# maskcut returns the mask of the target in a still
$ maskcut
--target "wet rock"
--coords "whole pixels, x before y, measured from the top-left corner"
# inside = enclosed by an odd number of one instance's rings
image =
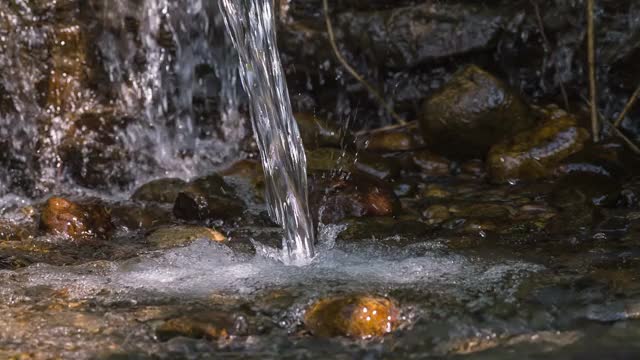
[[[214,340],[227,337],[234,334],[234,328],[235,320],[229,313],[209,311],[175,318],[166,321],[156,328],[156,335],[159,341],[167,341],[173,338],[182,336],[192,338]]]
[[[597,206],[611,207],[616,205],[621,194],[622,188],[618,180],[602,175],[590,173],[572,173],[561,178],[556,184],[551,196],[551,203],[560,208],[568,208],[585,204],[590,204]]]
[[[141,206],[134,204],[120,204],[111,207],[111,211],[112,221],[115,226],[121,228],[125,228],[132,231],[139,230],[147,230],[155,228],[159,226],[170,224],[172,221],[171,211],[164,208],[151,205]]]
[[[569,174],[576,173],[582,173],[605,176],[612,178],[622,178],[628,176],[634,175],[640,167],[640,162],[636,154],[631,154],[625,145],[615,141],[608,140],[597,144],[586,143],[582,150],[568,157],[559,164],[554,171],[554,175],[558,177]]]
[[[485,165],[483,161],[478,159],[469,160],[462,163],[459,168],[459,175],[461,178],[478,179],[484,179],[487,175],[485,169]]]
[[[414,150],[425,146],[424,140],[417,129],[418,124],[415,122],[407,126],[396,128],[375,130],[366,135],[365,135],[358,139],[358,148],[376,152],[392,152]]]
[[[438,224],[442,223],[450,218],[451,214],[447,206],[441,205],[432,205],[423,211],[423,218],[430,224]]]
[[[420,169],[421,174],[428,176],[438,177],[439,176],[446,176],[450,175],[451,162],[447,159],[441,156],[434,154],[427,150],[420,150],[412,153],[412,161],[417,168]]]
[[[248,186],[252,196],[257,200],[264,202],[265,182],[264,173],[260,162],[256,160],[248,159],[240,160],[234,163],[227,168],[218,173],[225,178],[225,180],[237,185],[242,186],[243,184]]]
[[[388,67],[410,67],[430,61],[443,59],[488,47],[498,38],[502,25],[509,21],[504,15],[504,11],[499,11],[480,5],[458,2],[429,2],[422,4],[397,8],[386,11],[374,11],[359,13],[345,13],[340,15],[338,19],[339,28],[344,29],[347,41],[351,44],[350,48],[358,50],[370,56],[370,59]]]
[[[306,312],[304,322],[307,329],[316,336],[326,337],[345,336],[355,338],[363,338],[380,337],[395,330],[398,325],[399,311],[392,301],[385,298],[365,296],[350,296],[325,299],[319,301],[312,305]]]
[[[429,146],[440,153],[456,157],[483,157],[492,145],[531,126],[532,120],[528,113],[528,107],[520,98],[501,81],[482,69],[472,65],[461,70],[441,89],[425,101],[422,108],[423,112],[420,124],[422,131]]]
[[[295,113],[294,116],[298,125],[300,133],[305,149],[312,149],[320,147],[331,147],[340,148],[342,144],[349,144],[353,142],[353,140],[351,136],[347,134],[338,127],[310,113]]]
[[[174,203],[178,195],[187,185],[185,181],[175,178],[166,178],[151,181],[143,185],[136,190],[132,196],[132,200],[148,202],[165,203],[167,204]]]
[[[192,242],[199,239],[206,239],[215,242],[224,242],[228,239],[223,234],[218,231],[211,228],[198,226],[174,226],[170,227],[160,228],[149,235],[146,239],[147,242],[157,248],[161,249],[178,247],[187,245]]]
[[[436,184],[429,184],[422,190],[422,197],[429,199],[445,199],[451,196],[451,192],[440,185]]]
[[[350,152],[331,148],[320,148],[318,149],[306,151],[307,159],[307,166],[310,171],[361,171],[371,175],[380,179],[386,179],[393,178],[399,175],[400,171],[400,167],[392,160],[383,157],[377,154],[363,151],[358,153],[357,155]]]
[[[179,219],[191,221],[195,221],[227,219],[241,215],[244,210],[244,204],[236,196],[233,189],[227,184],[221,176],[214,174],[194,180],[182,191],[178,195],[175,201],[173,209],[173,214]]]
[[[35,231],[29,225],[23,224],[19,224],[7,221],[1,220],[0,218],[0,241],[21,241],[31,239],[35,236]]]
[[[410,216],[403,216],[397,219],[390,217],[379,217],[348,219],[339,223],[346,226],[338,235],[336,240],[338,244],[357,243],[366,240],[371,240],[393,246],[401,247],[415,243],[417,241],[425,241],[426,237],[431,233],[433,229],[430,225]]]
[[[63,198],[57,197],[52,197],[44,204],[41,215],[40,224],[40,228],[48,234],[61,235],[65,236],[77,241],[95,238],[108,239],[111,235],[113,228],[109,211],[102,205],[96,202],[83,204],[73,202]]]
[[[565,113],[561,113],[544,121],[534,128],[520,133],[508,140],[495,145],[490,150],[487,162],[487,168],[492,182],[501,183],[523,180],[533,180],[550,176],[557,165],[563,160],[582,149],[589,138],[588,131],[578,126],[575,118]]]
[[[70,110],[80,106],[83,89],[83,83],[86,81],[88,68],[86,65],[87,61],[87,55],[86,42],[83,31],[80,25],[76,24],[65,24],[55,29],[53,39],[50,45],[51,63],[51,67],[48,85],[47,104],[54,112],[58,113]]]
[[[340,172],[336,173],[316,172],[310,178],[310,188],[309,199],[311,212],[314,219],[326,224],[334,223],[346,218],[353,217],[388,216],[398,213],[400,209],[400,204],[391,187],[386,183],[366,174],[359,172],[348,173]]]
[[[135,157],[127,151],[122,140],[119,136],[134,119],[119,115],[110,111],[99,113],[87,113],[80,116],[66,133],[59,148],[61,157],[66,169],[74,180],[85,187],[97,189],[107,189],[113,186],[125,187],[134,179],[132,162]],[[146,163],[141,159],[136,159],[138,169]]]

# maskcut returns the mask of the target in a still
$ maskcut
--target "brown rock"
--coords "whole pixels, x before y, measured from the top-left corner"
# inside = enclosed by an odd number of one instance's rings
[[[113,230],[110,213],[105,207],[97,203],[79,204],[60,197],[51,197],[43,206],[40,222],[40,228],[50,234],[64,235],[74,240],[81,240],[95,238],[99,238],[106,239],[110,237]]]
[[[129,184],[133,179],[132,168],[130,163],[135,155],[128,152],[118,135],[120,131],[125,131],[126,127],[135,120],[110,111],[84,114],[77,119],[66,133],[59,148],[63,163],[73,179],[83,186],[90,188],[106,189],[114,185],[123,187]],[[138,166],[142,166],[144,162],[140,161]]]
[[[198,226],[175,226],[173,227],[167,227],[158,229],[146,238],[146,241],[158,248],[170,248],[187,245],[192,242],[198,239],[206,239],[215,242],[224,242],[228,239],[223,234],[211,228]]]
[[[512,182],[522,180],[533,180],[549,176],[560,162],[569,156],[581,150],[589,137],[588,131],[578,126],[575,118],[565,113],[558,117],[551,117],[534,128],[518,134],[511,139],[494,145],[490,150],[487,161],[487,167],[491,180],[497,183]]]
[[[527,105],[501,81],[482,69],[472,65],[465,68],[454,75],[451,81],[446,84],[440,90],[425,101],[423,107],[423,115],[420,121],[420,125],[426,141],[431,148],[443,154],[461,158],[476,158],[483,157],[492,145],[504,139],[530,127],[532,122]]]
[[[190,221],[214,220],[231,218],[241,215],[244,209],[244,204],[235,196],[234,191],[224,180],[221,176],[214,174],[193,180],[183,191],[179,193],[174,204],[173,213],[177,218]]]
[[[412,160],[416,167],[420,169],[421,173],[427,176],[446,176],[450,175],[450,168],[451,164],[450,161],[443,157],[435,154],[427,150],[420,150],[412,154]]]
[[[306,113],[295,113],[294,117],[297,123],[303,143],[306,149],[311,149],[321,147],[333,147],[340,148],[342,143],[345,142],[352,141],[351,137],[346,134],[338,127],[312,114]]]
[[[392,189],[387,183],[369,175],[360,172],[346,173],[342,172],[338,173],[321,172],[313,174],[310,180],[310,190],[309,199],[312,216],[324,223],[334,223],[349,217],[390,216],[396,214],[400,208],[400,204]]]
[[[212,340],[220,338],[225,338],[234,332],[234,320],[229,314],[221,312],[202,312],[196,314],[174,318],[167,321],[156,328],[156,335],[160,341],[167,341],[173,338],[182,336],[191,338]]]
[[[398,325],[398,316],[399,312],[393,302],[385,298],[365,296],[351,296],[347,297],[330,298],[318,301],[307,310],[304,321],[307,329],[315,335],[325,337],[344,336],[356,338],[363,338],[380,337],[395,330]]]
[[[188,185],[185,181],[175,178],[167,178],[163,179],[154,180],[143,185],[136,190],[132,196],[132,200],[163,203],[174,203],[180,191],[181,191]]]

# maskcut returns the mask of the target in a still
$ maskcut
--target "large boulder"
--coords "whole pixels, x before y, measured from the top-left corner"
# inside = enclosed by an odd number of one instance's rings
[[[428,145],[440,153],[456,157],[469,158],[478,158],[483,157],[492,145],[504,139],[528,128],[533,124],[528,107],[520,97],[494,76],[476,66],[471,65],[461,70],[442,88],[426,100],[423,105],[423,112],[420,125]]]

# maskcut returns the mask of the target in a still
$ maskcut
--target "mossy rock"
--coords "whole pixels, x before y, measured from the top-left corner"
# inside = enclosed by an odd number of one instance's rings
[[[426,141],[430,148],[442,154],[458,158],[483,158],[491,146],[530,127],[533,123],[528,107],[520,97],[494,76],[476,66],[472,65],[457,72],[449,82],[424,102],[420,121],[420,125]]]
[[[581,151],[589,138],[588,131],[578,126],[575,118],[566,113],[547,119],[534,128],[520,133],[510,139],[493,146],[488,154],[487,167],[491,181],[495,183],[511,183],[523,180],[534,180],[547,177],[551,175],[559,163],[571,155]]]

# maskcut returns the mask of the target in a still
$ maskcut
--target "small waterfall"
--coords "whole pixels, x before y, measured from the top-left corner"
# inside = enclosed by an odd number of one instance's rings
[[[131,119],[125,128],[117,130],[116,141],[126,155],[117,166],[127,169],[129,189],[150,177],[167,176],[191,177],[208,172],[237,155],[247,131],[240,111],[241,103],[238,78],[238,57],[225,28],[217,2],[205,0],[103,0],[34,2],[26,0],[0,1],[0,167],[0,195],[21,192],[37,197],[61,186],[74,185],[59,149],[78,119],[88,115],[113,114]],[[118,191],[112,184],[106,184],[106,189]]]
[[[298,128],[292,114],[290,101],[276,42],[274,8],[271,0],[220,0],[224,19],[240,57],[240,72],[243,85],[250,99],[251,115],[254,132],[260,149],[267,187],[266,194],[270,216],[285,228],[284,250],[287,256],[282,259],[291,264],[306,264],[314,257],[314,236],[312,223],[307,204],[306,159]]]

